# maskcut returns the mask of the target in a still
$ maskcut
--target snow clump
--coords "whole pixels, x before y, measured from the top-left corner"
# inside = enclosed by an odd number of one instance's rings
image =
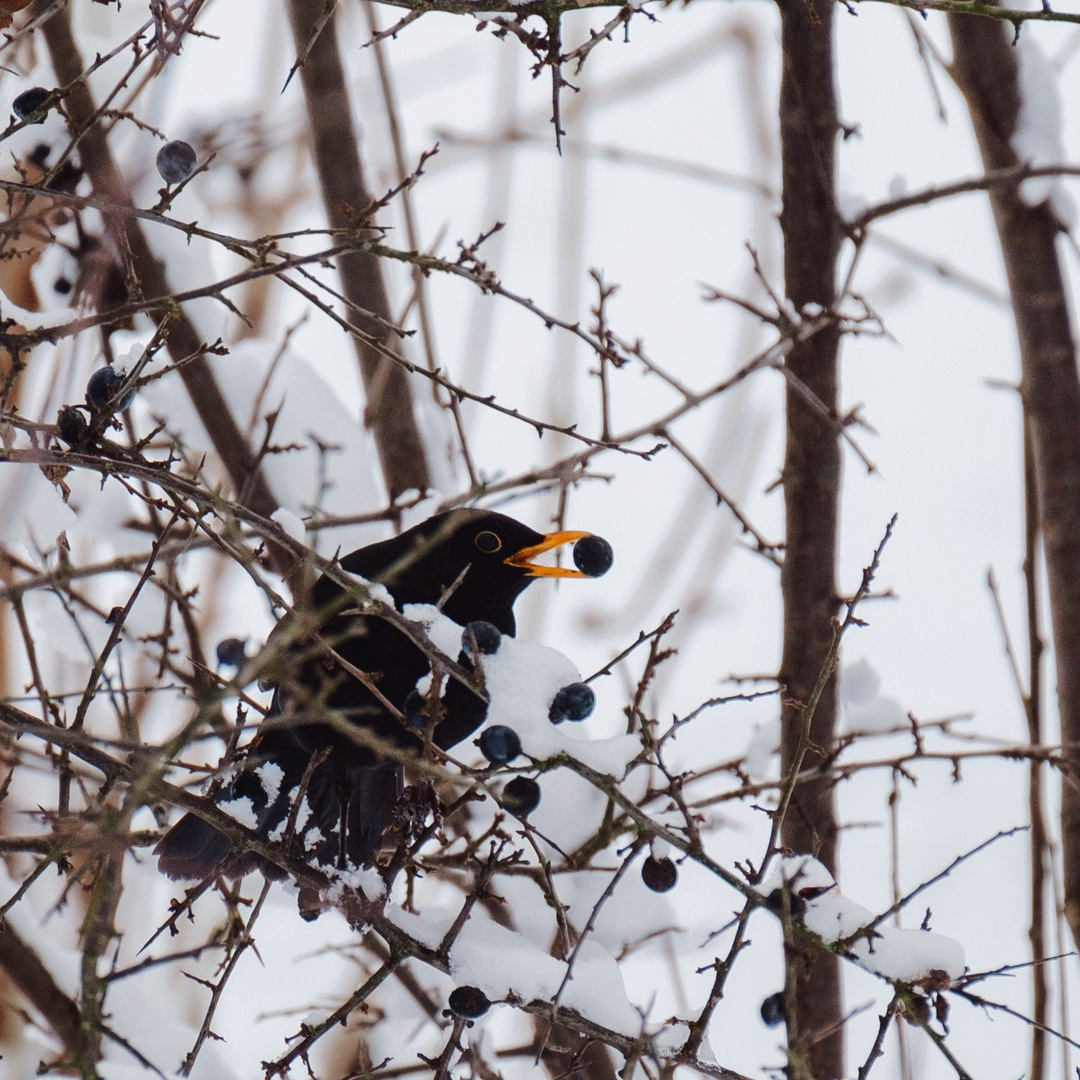
[[[935,989],[943,989],[963,975],[966,969],[964,949],[956,940],[928,931],[903,929],[880,924],[845,947],[844,954],[866,970],[892,980],[908,983],[928,982]],[[759,890],[766,897],[780,890],[785,882],[791,893],[793,912],[798,921],[828,944],[849,940],[876,920],[875,914],[844,896],[829,871],[821,862],[808,854],[782,857],[762,882]]]

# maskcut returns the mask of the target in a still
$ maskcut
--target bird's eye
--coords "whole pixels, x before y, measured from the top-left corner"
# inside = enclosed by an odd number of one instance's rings
[[[485,553],[494,553],[500,550],[502,546],[502,541],[496,534],[490,531],[482,531],[475,538],[475,544],[478,549]]]

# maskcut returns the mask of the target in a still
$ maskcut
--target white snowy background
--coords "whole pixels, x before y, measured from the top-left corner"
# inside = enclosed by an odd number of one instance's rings
[[[448,255],[499,220],[507,225],[482,251],[508,287],[562,317],[589,322],[593,266],[619,287],[608,312],[615,329],[689,386],[706,387],[740,366],[770,339],[734,307],[703,302],[704,284],[762,300],[744,243],[754,245],[771,280],[780,283],[775,116],[779,50],[776,15],[767,5],[699,3],[634,19],[628,36],[596,49],[564,99],[564,155],[555,154],[547,79],[530,81],[525,51],[462,18],[430,14],[387,43],[410,166],[425,148],[441,143],[413,197],[421,245]],[[848,338],[843,345],[842,408],[858,405],[871,430],[853,429],[876,472],[845,451],[840,589],[851,592],[893,512],[900,514],[876,584],[895,593],[860,610],[869,623],[843,642],[845,727],[873,731],[963,714],[953,729],[1002,743],[1023,742],[1027,730],[985,578],[994,567],[1015,638],[1023,627],[1021,438],[1014,336],[986,197],[976,192],[881,222],[859,266],[856,289],[884,318],[889,336]],[[572,491],[566,526],[605,535],[616,551],[615,568],[599,582],[538,583],[519,604],[519,638],[557,648],[588,675],[677,607],[677,657],[663,666],[649,702],[662,721],[736,688],[728,676],[775,671],[779,658],[779,580],[774,566],[739,542],[737,525],[670,449],[649,462],[612,453],[593,460],[594,479]],[[279,5],[217,4],[142,99],[140,115],[173,138],[216,137],[219,159],[177,199],[174,216],[230,232],[236,170],[255,131],[273,147],[253,180],[257,198],[286,200],[278,229],[316,226],[323,218],[311,171],[301,168],[305,112],[297,80],[281,93],[293,52]],[[839,147],[846,211],[928,185],[979,174],[965,107],[939,69],[930,85],[905,12],[861,3],[856,17],[837,12],[841,117],[856,132]],[[706,940],[732,917],[740,897],[689,863],[672,893],[650,894],[632,869],[603,910],[576,981],[617,1030],[648,1024],[697,1014],[712,982],[707,966],[728,942]],[[255,1078],[304,1019],[328,1014],[357,985],[356,936],[335,913],[307,925],[279,885],[224,996],[195,1076]],[[454,379],[531,414],[597,431],[600,406],[592,358],[577,342],[508,303],[436,274],[427,283],[438,360]],[[379,507],[372,446],[357,427],[362,400],[353,350],[329,321],[314,314],[298,328],[264,395],[262,413],[283,403],[275,440],[338,443],[324,508],[345,515]],[[967,762],[956,784],[948,760],[912,765],[919,786],[900,781],[899,887],[906,892],[991,835],[1026,823],[1026,766]],[[782,501],[774,482],[783,454],[782,378],[767,370],[680,421],[675,429],[768,538],[782,537]],[[933,930],[960,943],[971,971],[1023,962],[1028,956],[1027,839],[1020,833],[970,860],[903,913],[910,929],[931,906]],[[3,540],[33,559],[64,529],[77,564],[143,548],[146,539],[117,527],[126,505],[114,485],[73,473],[71,512],[34,468],[0,470]],[[759,1020],[760,1001],[783,986],[778,924],[760,911],[708,1034],[719,1063],[753,1076],[783,1063],[780,1035]],[[1024,148],[1039,163],[1077,158],[1077,34],[1068,27],[1027,25],[1020,44],[1029,99]],[[163,966],[112,987],[110,1021],[169,1074],[191,1046],[207,991]],[[875,914],[892,904],[889,768],[865,770],[836,789],[845,830],[839,873],[843,895]],[[549,995],[559,980],[544,968],[553,925],[533,884],[511,878],[499,884],[520,923],[515,954],[496,925],[472,924],[454,950],[458,974],[500,993],[484,955],[503,954]],[[775,702],[768,698],[707,711],[668,748],[671,766],[697,769],[753,751],[757,769],[774,777]],[[363,10],[346,2],[339,17],[370,188],[379,193],[397,181]],[[274,622],[265,602],[240,573],[196,554],[186,563],[208,634],[263,639]],[[953,1003],[949,1045],[975,1076],[1014,1077],[1027,1069],[1029,1032],[1021,1022]],[[464,411],[480,470],[493,479],[556,460],[571,444],[466,403]],[[72,912],[53,909],[62,883],[46,873],[8,917],[44,954],[63,989],[78,989]],[[278,288],[266,332],[213,363],[243,424],[283,333],[305,313],[297,296]],[[177,893],[145,854],[127,860],[120,960],[131,963]],[[437,1053],[444,1039],[390,980],[373,1000],[384,1017],[369,1033],[373,1060]],[[50,594],[33,594],[26,605],[54,685],[75,691],[85,679],[87,648]],[[36,361],[24,414],[51,421],[59,405],[78,399],[96,359],[87,344]],[[547,775],[536,825],[568,847],[586,837],[603,800],[570,776]],[[709,852],[727,867],[764,851],[769,819],[747,801],[717,805]],[[237,265],[217,250],[147,226],[177,289],[223,276]],[[659,381],[633,366],[612,374],[614,429],[628,430],[678,401]],[[845,999],[854,1016],[847,1041],[852,1072],[870,1046],[890,988],[846,963]],[[140,431],[161,416],[197,454],[205,439],[176,377],[149,386],[132,410]],[[314,452],[272,459],[269,479],[288,511],[304,516],[319,482]],[[154,201],[154,138],[129,126],[117,130],[114,149],[143,206]],[[146,16],[137,2],[117,10],[80,5],[75,22],[87,58]],[[619,735],[631,676],[597,680],[598,707],[582,729],[595,739]],[[586,873],[559,880],[560,893],[579,926],[609,879]],[[432,883],[410,932],[439,936],[457,907]],[[526,1041],[528,1023],[498,1006],[467,1037]],[[344,527],[309,538],[326,555],[383,537],[379,527]],[[210,300],[193,306],[203,334],[235,340],[237,322]],[[983,984],[980,992],[1028,1012],[1031,987],[1022,976]],[[908,1036],[917,1076],[951,1076],[949,1065],[913,1030]],[[911,744],[907,736],[883,734],[857,745],[850,758],[889,759]],[[30,1076],[47,1047],[4,1046],[6,1076]],[[207,900],[168,948],[199,942],[219,914]],[[555,503],[536,496],[499,508],[545,528]],[[24,78],[1,76],[5,104],[28,85],[52,85],[46,61]],[[154,631],[160,603],[148,592],[127,624],[132,634]],[[101,609],[123,601],[133,579],[117,575],[94,587]],[[164,737],[187,719],[163,706],[151,712],[148,737]],[[105,1069],[110,1080],[147,1075],[115,1046]],[[447,419],[429,408],[424,425],[434,448],[452,438]],[[10,858],[0,876],[5,900],[32,863]],[[44,298],[64,260],[50,252],[35,275]],[[667,925],[673,931],[634,951],[614,970],[611,954]],[[443,467],[439,496],[464,490],[464,472]],[[597,14],[565,19],[568,38],[600,23]],[[916,25],[947,54],[940,17]],[[414,967],[424,985],[450,991],[452,979]],[[83,632],[100,648],[109,627],[85,618]],[[398,306],[410,287],[398,269],[387,269]],[[34,806],[31,777],[12,788],[21,806]],[[1057,1076],[1077,1061],[1051,1043]],[[101,701],[90,714],[107,731],[112,709]],[[895,1041],[876,1074],[896,1075]],[[1063,240],[1066,273],[1075,275],[1076,253]],[[933,748],[968,748],[969,743],[935,737]],[[1052,185],[1063,210],[1072,180]],[[208,978],[212,958],[183,967]],[[390,241],[407,247],[400,219]],[[378,11],[383,27],[401,12]]]

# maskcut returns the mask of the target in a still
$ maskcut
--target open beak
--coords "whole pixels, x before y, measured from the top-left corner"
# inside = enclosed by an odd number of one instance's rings
[[[539,544],[520,549],[504,561],[507,565],[526,570],[529,576],[544,576],[568,578],[582,578],[587,576],[578,569],[551,565],[537,564],[532,560],[564,544],[575,542],[593,534],[579,531],[564,531],[547,534]]]

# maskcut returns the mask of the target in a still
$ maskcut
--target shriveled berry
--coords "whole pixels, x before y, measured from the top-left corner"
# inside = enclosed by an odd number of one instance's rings
[[[463,647],[470,653],[476,654],[493,655],[498,649],[501,642],[501,633],[494,625],[488,622],[479,620],[471,622],[465,627],[462,638]]]
[[[48,110],[42,111],[42,107],[50,95],[50,91],[41,87],[34,87],[19,94],[12,103],[12,109],[15,115],[19,120],[28,121],[33,124],[43,124]],[[41,112],[35,120],[30,118]]]
[[[535,780],[525,777],[517,776],[504,787],[500,802],[503,808],[516,816],[524,817],[531,813],[539,805],[541,797],[541,790],[539,785]]]
[[[325,908],[321,892],[317,889],[313,889],[309,887],[301,887],[298,896],[298,913],[305,922],[312,922],[319,918]]]
[[[450,993],[448,1002],[451,1012],[457,1017],[468,1020],[473,1020],[483,1015],[489,1010],[491,1003],[485,994],[478,987],[465,985],[457,988]]]
[[[480,750],[488,760],[495,764],[505,764],[522,753],[522,744],[516,731],[505,725],[493,725],[482,732],[478,741]]]
[[[575,564],[582,573],[589,577],[598,577],[606,574],[613,564],[613,549],[607,541],[598,536],[587,536],[578,540],[573,547],[573,556]]]
[[[61,440],[71,446],[81,443],[86,437],[89,426],[80,409],[74,406],[65,406],[59,410],[57,418],[57,434]]]
[[[216,656],[218,665],[239,668],[243,665],[246,659],[246,639],[228,638],[219,642],[216,647]]]
[[[786,1020],[785,1000],[784,993],[780,991],[770,995],[763,1000],[760,1007],[760,1014],[763,1021],[768,1027],[776,1027]]]
[[[197,161],[196,151],[188,142],[176,140],[167,143],[159,150],[156,159],[157,170],[167,185],[178,184],[188,179],[194,172]]]
[[[586,683],[574,683],[559,689],[549,708],[549,721],[557,724],[567,720],[578,722],[582,721],[592,714],[595,706],[595,694]]]
[[[107,365],[94,372],[89,381],[86,390],[86,400],[89,405],[100,408],[108,404],[120,389],[124,380],[123,375],[117,373],[111,365]],[[134,399],[136,391],[130,390],[123,397],[115,407],[119,410],[126,409]]]
[[[666,892],[673,888],[677,881],[678,874],[674,862],[668,858],[657,858],[650,856],[643,862],[641,872],[642,880],[649,889],[655,892]]]

